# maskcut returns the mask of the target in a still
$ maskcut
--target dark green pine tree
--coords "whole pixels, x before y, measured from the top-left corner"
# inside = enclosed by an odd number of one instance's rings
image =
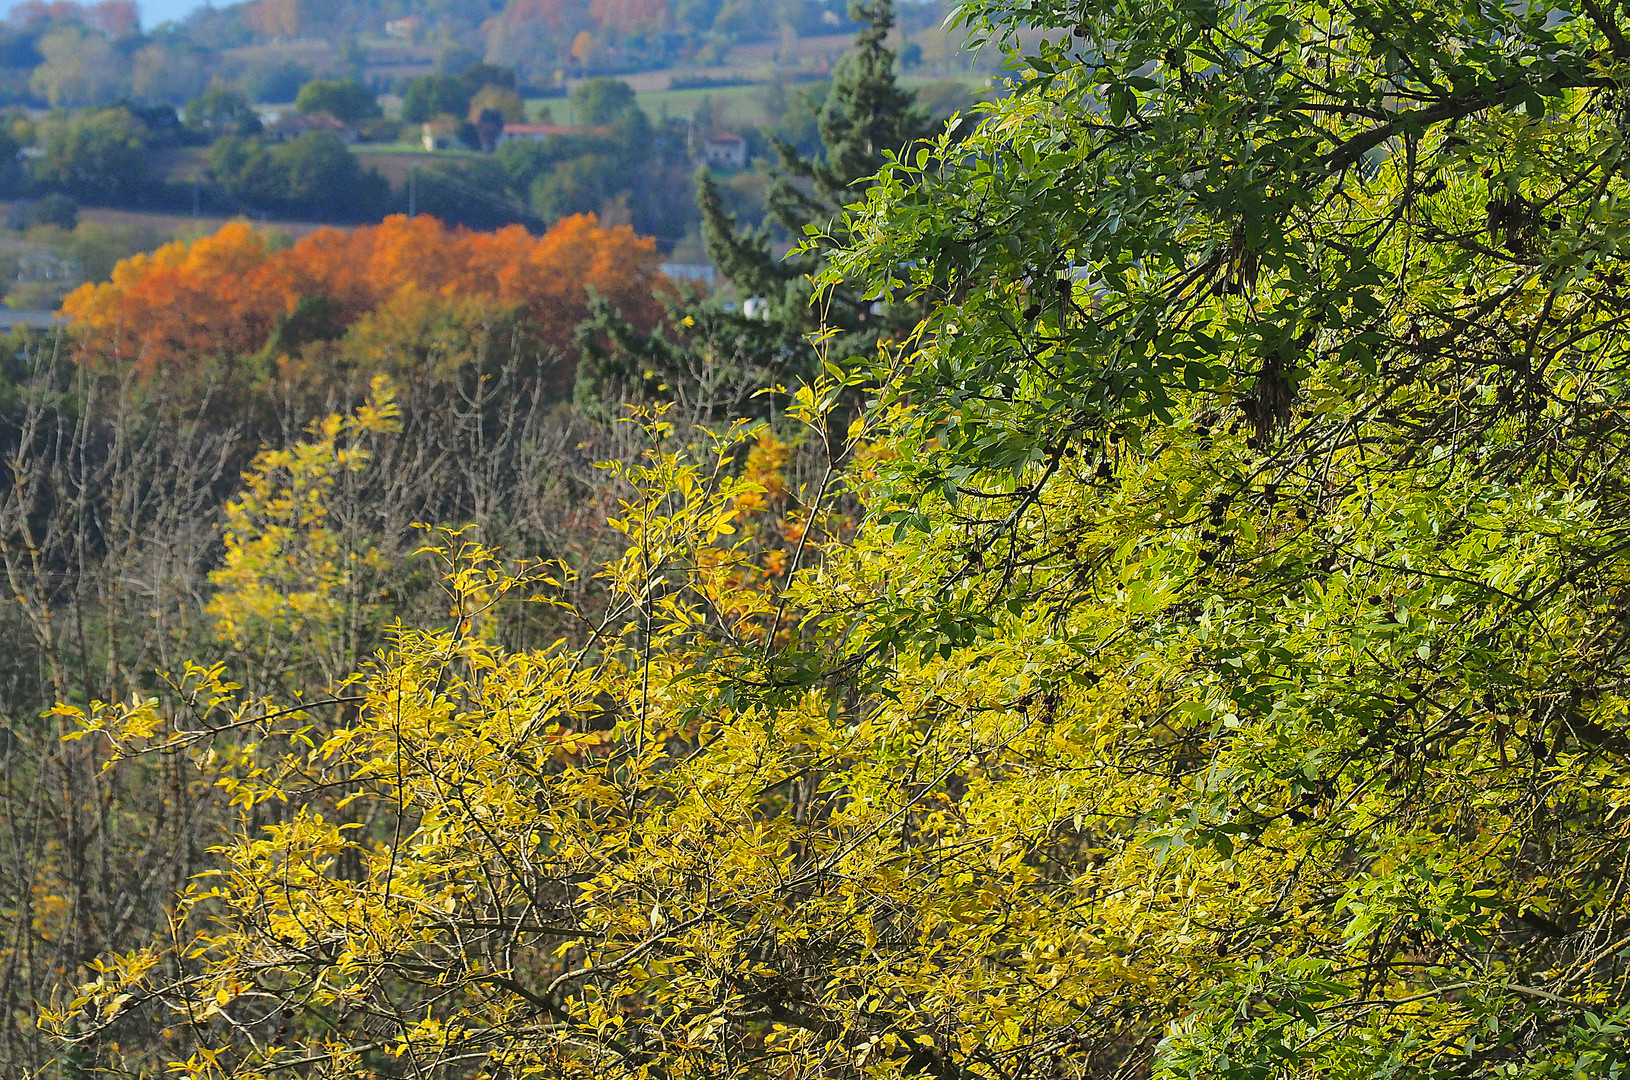
[[[933,134],[936,126],[895,78],[896,54],[885,44],[894,23],[893,0],[854,1],[848,11],[859,27],[854,48],[839,61],[818,123],[823,152],[812,160],[777,140],[778,166],[772,170],[767,196],[768,219],[758,228],[745,228],[725,210],[717,186],[705,169],[698,174],[698,199],[708,253],[717,269],[742,295],[762,299],[767,309],[751,318],[705,298],[674,305],[667,327],[641,335],[600,302],[579,332],[578,405],[599,410],[614,409],[620,402],[652,397],[677,399],[707,411],[739,414],[750,408],[753,396],[766,386],[810,377],[820,358],[806,336],[820,325],[840,332],[824,346],[834,358],[871,354],[880,340],[901,335],[917,322],[913,312],[888,308],[844,289],[823,298],[818,311],[811,303],[809,276],[821,267],[819,253],[783,258],[775,254],[775,240],[802,239],[806,223],[830,229],[839,210],[857,197],[891,151],[899,153]]]

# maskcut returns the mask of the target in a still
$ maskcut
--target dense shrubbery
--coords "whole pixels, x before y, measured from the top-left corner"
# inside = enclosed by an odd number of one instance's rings
[[[381,109],[374,94],[353,78],[338,79],[315,79],[303,85],[295,100],[296,109],[303,114],[326,114],[348,123],[356,123],[381,116]]]
[[[285,143],[269,146],[251,138],[228,136],[216,141],[210,149],[209,172],[213,184],[211,201],[237,211],[256,210],[323,220],[358,221],[375,219],[395,202],[389,186],[378,174],[363,169],[341,140],[333,132],[319,131],[303,134]]]
[[[66,348],[16,339],[0,374],[0,441],[8,466],[0,493],[0,561],[15,587],[0,606],[0,628],[12,646],[0,666],[0,825],[10,853],[0,864],[0,970],[5,973],[0,1072],[30,1074],[54,1061],[75,1069],[99,1056],[61,1055],[31,1025],[58,976],[166,918],[167,895],[203,866],[204,850],[237,812],[178,760],[144,773],[98,774],[99,754],[61,745],[55,720],[40,721],[41,694],[65,698],[158,691],[181,655],[216,654],[268,692],[338,675],[384,641],[386,619],[442,608],[437,576],[411,554],[424,540],[414,521],[479,521],[488,539],[591,564],[616,549],[607,525],[619,485],[590,462],[632,455],[634,431],[577,416],[569,407],[573,366],[565,347],[595,292],[647,327],[658,312],[655,246],[628,231],[574,217],[539,238],[519,229],[469,234],[421,217],[348,232],[325,231],[286,246],[244,224],[121,263],[108,284],[84,287],[65,304],[74,321]],[[320,429],[307,445],[254,464],[269,483],[230,501],[261,442],[290,443],[333,402],[351,404],[392,375],[399,385],[400,422]],[[518,645],[577,632],[551,608],[520,611],[501,634]],[[602,603],[603,590],[588,577],[571,587],[587,611]],[[287,545],[264,543],[279,522],[295,530]],[[77,810],[82,799],[105,800],[107,813],[87,816]],[[299,494],[291,517],[277,487],[286,480]],[[213,597],[236,593],[247,606],[231,610]],[[290,559],[287,574],[274,574],[266,559]]]
[[[172,893],[208,864],[207,852],[239,813],[188,760],[154,758],[154,769],[101,771],[106,757],[90,743],[63,744],[57,720],[39,714],[45,697],[81,698],[169,692],[159,670],[187,679],[181,657],[225,663],[259,688],[288,690],[340,673],[384,643],[388,614],[433,616],[445,606],[432,569],[412,554],[426,539],[416,521],[480,522],[483,536],[513,548],[592,562],[610,555],[618,541],[602,524],[614,511],[616,490],[590,462],[634,452],[617,428],[585,424],[559,405],[554,355],[479,301],[448,297],[375,313],[352,331],[357,348],[390,355],[407,376],[398,431],[341,432],[341,446],[374,454],[367,471],[334,470],[321,522],[277,517],[277,464],[267,463],[275,487],[257,503],[244,495],[227,511],[261,442],[296,443],[312,404],[276,398],[271,413],[234,414],[225,393],[180,400],[155,386],[131,395],[116,376],[97,377],[42,348],[5,362],[0,427],[8,469],[0,495],[0,559],[14,587],[1,605],[0,824],[9,852],[0,863],[0,961],[4,982],[0,1074],[21,1075],[94,1067],[114,1043],[88,1054],[64,1052],[34,1023],[59,979],[108,949],[123,950],[165,923]],[[550,609],[533,606],[506,623],[504,639],[541,644],[573,629]],[[216,569],[251,576],[260,617],[205,604],[228,582]],[[292,561],[290,572],[277,577],[264,562],[263,530],[285,520],[296,530],[279,555]],[[125,1051],[164,1045],[150,1029],[120,1037]],[[223,540],[247,548],[235,564],[223,565]],[[309,483],[323,459],[297,449]],[[587,611],[598,605],[594,582],[578,584]]]

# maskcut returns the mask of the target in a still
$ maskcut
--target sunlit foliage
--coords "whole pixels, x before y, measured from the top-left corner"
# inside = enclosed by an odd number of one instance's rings
[[[962,10],[978,34],[1036,41],[1010,97],[934,148],[892,163],[844,221],[824,283],[928,311],[914,338],[838,364],[796,394],[790,416],[827,466],[806,484],[780,484],[782,441],[743,425],[694,437],[648,415],[646,454],[621,464],[625,550],[601,571],[615,598],[589,639],[527,651],[495,647],[476,616],[507,599],[555,600],[559,582],[452,534],[438,547],[453,611],[443,625],[403,628],[354,684],[367,699],[319,742],[302,716],[264,731],[280,780],[249,799],[288,808],[272,828],[245,823],[180,903],[173,940],[118,958],[49,1020],[75,1046],[108,1039],[138,1010],[170,1017],[182,1077],[903,1077],[1619,1077],[1630,1018],[1629,480],[1625,335],[1626,89],[1630,44],[1615,10],[1432,4],[1402,13],[1295,3],[1003,4]],[[71,711],[112,757],[165,752],[173,722],[149,715],[123,725]],[[747,516],[779,504],[785,553],[769,568]]]
[[[591,289],[647,326],[656,316],[657,250],[625,226],[601,228],[590,215],[567,218],[539,238],[518,225],[489,233],[446,228],[432,218],[395,216],[378,225],[351,230],[323,229],[281,249],[247,223],[230,223],[215,234],[190,243],[177,242],[117,264],[110,282],[83,286],[64,301],[85,364],[130,368],[141,378],[193,374],[224,358],[254,355],[271,344],[275,353],[285,356],[307,341],[336,338],[365,314],[390,307],[399,293],[485,303],[497,310],[517,309],[545,342],[564,347],[587,309]]]

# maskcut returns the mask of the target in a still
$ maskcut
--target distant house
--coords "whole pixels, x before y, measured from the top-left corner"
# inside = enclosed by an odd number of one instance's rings
[[[358,142],[358,135],[354,128],[332,116],[325,114],[304,115],[297,113],[284,113],[268,124],[263,125],[263,135],[266,141],[276,143],[287,142],[306,134],[318,131],[330,131],[344,143],[350,145]]]
[[[6,308],[0,305],[0,331],[8,332],[19,327],[26,327],[38,329],[49,329],[67,324],[67,319],[47,309],[25,309],[21,310]]]
[[[740,136],[732,133],[725,133],[710,137],[705,142],[703,148],[705,160],[709,166],[728,169],[741,169],[746,167],[748,156],[747,141]]]
[[[456,123],[449,117],[443,117],[424,122],[422,129],[422,145],[426,151],[446,150],[452,148],[456,140]]]
[[[389,20],[384,25],[384,29],[387,36],[402,40],[414,40],[423,28],[423,20],[416,16],[408,16]]]

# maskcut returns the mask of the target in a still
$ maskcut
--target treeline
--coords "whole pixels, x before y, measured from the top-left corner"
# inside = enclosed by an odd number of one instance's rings
[[[472,94],[471,78],[430,77],[414,83],[403,103],[404,120],[415,116],[471,149],[493,151],[487,156],[430,164],[414,173],[416,205],[446,218],[489,227],[510,220],[553,221],[567,214],[596,213],[609,220],[629,221],[642,234],[658,237],[668,247],[694,230],[697,223],[693,182],[699,138],[694,124],[673,116],[654,120],[640,108],[630,87],[618,79],[590,78],[558,106],[563,116],[546,107],[540,118],[561,130],[545,137],[496,142],[506,124],[526,121],[518,100],[504,85],[490,81]]]
[[[379,226],[317,232],[283,248],[246,224],[235,223],[200,241],[170,244],[119,263],[107,284],[87,284],[68,296],[62,307],[74,327],[76,364],[100,371],[130,375],[144,386],[154,383],[264,393],[256,378],[288,379],[293,371],[305,372],[302,394],[343,399],[377,373],[416,383],[454,370],[483,350],[474,343],[496,323],[514,324],[547,350],[566,351],[593,294],[647,330],[657,322],[664,283],[656,269],[657,248],[625,227],[604,228],[584,216],[566,219],[539,238],[519,227],[486,233],[447,228],[431,217],[394,217]],[[570,366],[554,377],[557,395],[571,392]],[[437,348],[450,354],[427,369],[415,367]],[[278,374],[255,363],[257,357],[273,365]]]
[[[677,240],[695,225],[689,125],[674,119],[655,124],[639,109],[625,83],[591,80],[568,105],[586,119],[578,135],[569,127],[545,140],[506,144],[493,156],[429,158],[395,188],[376,172],[363,166],[340,132],[312,129],[285,139],[273,139],[246,100],[231,91],[213,91],[191,102],[180,116],[166,106],[147,108],[125,105],[50,115],[39,122],[15,117],[0,133],[0,197],[29,198],[60,194],[81,204],[354,222],[376,221],[411,208],[456,223],[489,228],[516,221],[540,229],[568,214],[596,211],[631,223],[644,233]],[[359,89],[356,83],[316,81],[302,90],[306,115],[331,116],[335,108],[366,125],[375,99],[364,90],[351,101],[334,100]],[[491,122],[486,150],[506,115],[466,89],[461,95],[466,114],[431,114],[473,150],[483,147],[478,122]],[[167,178],[156,164],[167,150],[201,144],[209,147],[202,170],[194,177]],[[400,125],[382,120],[373,134],[394,140]]]
[[[241,178],[226,167],[239,163],[229,154],[223,156],[221,177],[212,173],[195,181],[171,180],[154,167],[155,154],[192,143],[214,132],[220,116],[219,99],[195,114],[199,124],[186,126],[169,105],[147,108],[130,105],[54,113],[38,121],[16,116],[0,132],[0,155],[6,163],[0,176],[0,196],[24,199],[55,193],[84,204],[178,211],[194,210],[288,214],[338,221],[375,220],[396,208],[388,184],[362,167],[344,143],[333,132],[313,131],[259,152],[252,188],[243,188]],[[246,114],[247,106],[232,101],[228,106]]]

